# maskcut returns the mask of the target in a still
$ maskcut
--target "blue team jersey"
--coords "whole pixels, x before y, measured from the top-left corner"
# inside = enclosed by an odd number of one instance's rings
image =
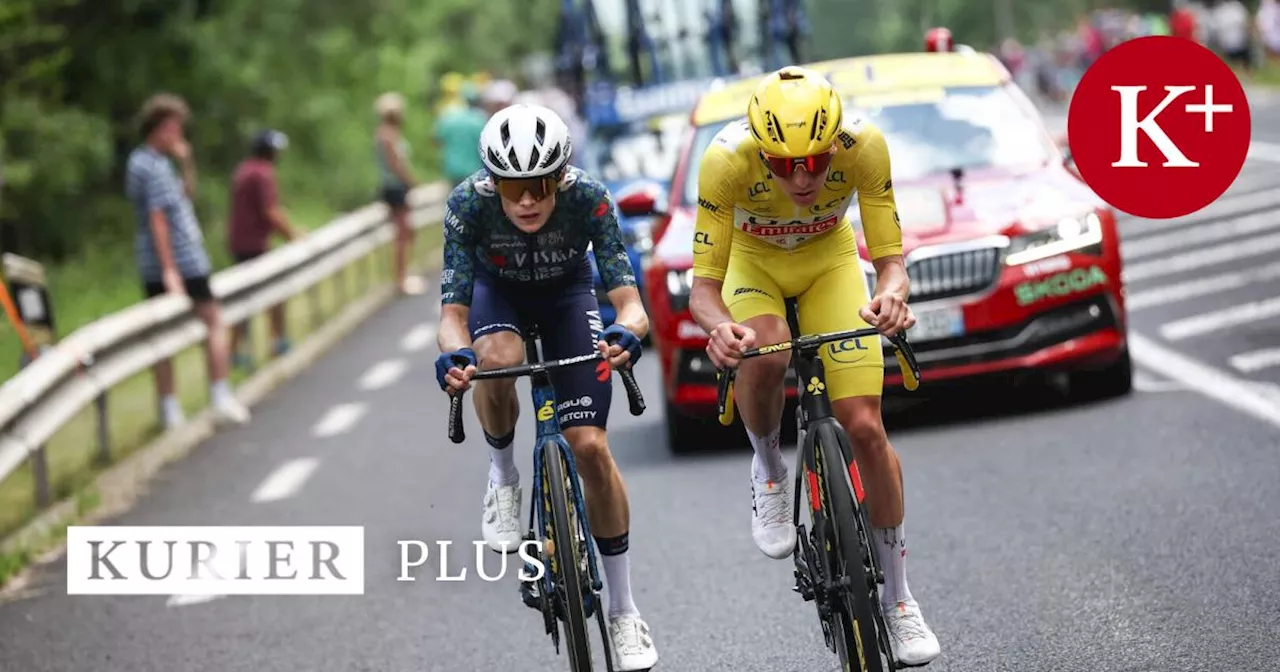
[[[471,305],[476,271],[480,270],[501,281],[530,286],[554,284],[574,278],[587,262],[586,255],[590,246],[607,290],[636,285],[636,279],[623,242],[613,199],[603,184],[571,165],[567,170],[556,195],[555,208],[545,225],[535,233],[524,233],[506,218],[495,186],[484,170],[474,173],[453,189],[447,201],[445,212],[444,267],[441,278],[442,304]]]

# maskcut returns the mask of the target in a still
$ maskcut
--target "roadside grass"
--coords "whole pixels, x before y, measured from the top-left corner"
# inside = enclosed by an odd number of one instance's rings
[[[150,370],[121,382],[106,395],[110,452],[108,465],[100,463],[96,407],[89,405],[55,434],[45,446],[51,503],[76,493],[84,494],[85,487],[104,468],[123,459],[161,433],[158,405]],[[137,302],[144,298],[136,274],[130,244],[102,247],[70,263],[46,269],[59,335],[65,335],[103,316]],[[286,332],[296,346],[348,301],[392,280],[392,247],[388,245],[286,304]],[[29,461],[0,483],[0,539],[15,531],[37,514],[34,475]],[[180,353],[173,359],[178,396],[189,417],[208,404],[208,383],[203,346],[198,345]],[[250,319],[250,341],[253,362],[262,363],[271,357],[267,316],[262,314]],[[289,208],[295,224],[310,230],[332,221],[334,213],[314,203]],[[11,331],[0,338],[0,372],[7,378],[17,372],[21,348]],[[441,248],[443,234],[440,226],[419,230],[414,258],[419,264]],[[225,228],[221,222],[205,235],[216,270],[231,265],[225,249]],[[24,564],[26,559],[0,556],[0,585],[6,573]],[[234,387],[253,373],[232,369],[231,380]]]
[[[1235,65],[1230,66],[1242,84],[1247,85],[1252,84],[1280,88],[1280,59],[1271,59],[1262,63],[1260,67],[1250,71],[1245,70]]]

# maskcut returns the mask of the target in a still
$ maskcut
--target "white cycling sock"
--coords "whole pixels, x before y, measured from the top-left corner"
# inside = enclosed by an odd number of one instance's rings
[[[490,446],[490,482],[496,486],[514,486],[519,484],[520,478],[514,459],[514,451],[512,446],[514,431],[503,438],[494,438],[485,433],[485,437]]]
[[[638,615],[638,610],[633,600],[630,583],[629,551],[614,555],[599,555],[606,581],[609,599],[609,611],[607,616],[611,619],[625,615]]]
[[[906,580],[905,559],[907,555],[903,525],[892,528],[873,528],[872,542],[880,568],[884,574],[885,581],[880,595],[882,605],[887,606],[913,599]]]
[[[748,435],[755,453],[756,458],[753,462],[753,469],[755,480],[762,482],[771,480],[776,481],[783,480],[787,474],[787,467],[782,455],[779,443],[781,427],[777,426],[770,434],[763,436],[758,435],[748,430]]]

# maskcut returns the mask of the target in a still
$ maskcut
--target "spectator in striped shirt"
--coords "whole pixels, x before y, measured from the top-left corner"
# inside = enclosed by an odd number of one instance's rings
[[[207,327],[206,355],[211,403],[216,419],[222,423],[242,424],[248,421],[249,413],[233,396],[228,382],[229,344],[219,307],[210,289],[211,263],[191,201],[195,191],[195,168],[190,148],[184,136],[184,125],[190,114],[185,101],[175,95],[159,94],[146,101],[140,115],[140,131],[144,141],[130,153],[127,164],[126,193],[133,206],[136,221],[135,256],[147,298],[164,294],[187,295],[193,300],[195,312]],[[153,368],[162,419],[167,429],[183,423],[183,412],[175,393],[171,360],[162,360]],[[182,165],[182,180],[178,176],[169,158]]]

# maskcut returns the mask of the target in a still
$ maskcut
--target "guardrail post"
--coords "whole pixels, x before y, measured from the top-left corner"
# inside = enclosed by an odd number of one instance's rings
[[[105,466],[111,463],[110,429],[109,424],[107,394],[105,390],[95,399],[98,448],[96,459],[99,466]]]
[[[35,498],[37,507],[43,509],[51,504],[51,499],[48,468],[45,447],[42,445],[31,454],[30,459],[35,487]]]

